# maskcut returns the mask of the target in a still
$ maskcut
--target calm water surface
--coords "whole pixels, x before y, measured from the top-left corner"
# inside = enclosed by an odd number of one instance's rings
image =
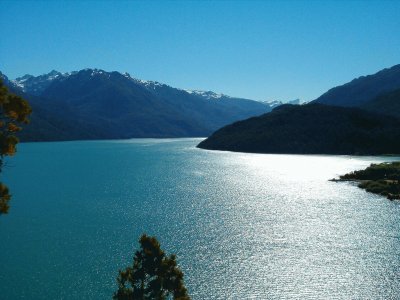
[[[372,162],[393,160],[397,158],[333,156],[269,155],[207,151],[194,148],[201,139],[139,140],[21,144],[18,155],[9,161],[2,178],[14,194],[9,215],[0,217],[0,299],[110,299],[116,287],[117,270],[130,264],[139,235],[144,232],[157,236],[166,251],[176,253],[185,275],[186,284],[193,299],[400,299],[400,204],[366,192],[349,183],[335,183],[327,180],[341,174],[368,166]]]

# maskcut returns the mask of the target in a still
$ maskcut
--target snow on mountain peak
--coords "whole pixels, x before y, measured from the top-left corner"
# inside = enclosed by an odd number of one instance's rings
[[[29,74],[19,77],[11,81],[13,83],[24,91],[35,95],[39,94],[51,84],[54,80],[64,78],[69,76],[73,73],[63,73],[53,70],[46,74],[35,76]]]
[[[293,99],[295,100],[283,101],[275,100],[265,101],[261,102],[267,105],[271,108],[274,108],[281,105],[286,104],[296,105],[300,105],[303,103],[299,100],[301,99]]]
[[[183,90],[185,91],[190,94],[191,94],[203,97],[207,99],[219,99],[223,97],[231,98],[228,96],[220,93],[216,93],[211,91],[191,90]]]
[[[128,72],[125,72],[121,74],[123,75],[123,76],[129,79],[133,79],[132,78]]]
[[[145,87],[148,89],[152,90],[156,90],[158,88],[164,87],[168,85],[155,81],[141,80],[142,79],[132,78],[130,76],[130,79],[136,83]]]
[[[93,76],[105,74],[110,75],[109,73],[104,71],[105,70],[97,69],[90,69],[91,72],[90,76],[93,77]]]
[[[52,83],[57,80],[63,80],[78,73],[82,73],[87,76],[91,77],[102,76],[109,77],[118,74],[135,83],[151,91],[156,91],[162,88],[170,87],[169,85],[158,82],[157,81],[145,80],[134,78],[127,72],[122,73],[116,72],[109,72],[99,69],[87,68],[83,70],[63,73],[53,70],[46,74],[35,76],[27,74],[12,81],[12,83],[19,87],[25,92],[35,95],[39,95]],[[174,88],[177,90],[209,100],[216,100],[224,98],[233,98],[221,93],[217,93],[210,91],[196,90],[182,89]],[[276,101],[276,103],[269,103],[265,102],[265,104],[269,104],[269,106],[276,106],[283,103]]]

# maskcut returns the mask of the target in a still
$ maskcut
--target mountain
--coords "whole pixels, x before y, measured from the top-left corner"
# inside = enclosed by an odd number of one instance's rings
[[[199,148],[248,152],[275,153],[326,154],[371,154],[400,153],[400,64],[390,68],[382,70],[373,75],[360,77],[348,83],[330,90],[309,104],[299,106],[281,105],[264,115],[235,123],[222,128],[198,145]]]
[[[14,93],[17,92],[21,92],[20,88],[4,74],[0,71],[0,79],[10,91]]]
[[[291,100],[285,103],[286,104],[298,105],[305,104],[303,101],[303,103],[299,100],[301,99],[293,99],[295,100]]]
[[[400,88],[400,63],[390,68],[384,69],[372,75],[364,76],[355,79],[348,83],[331,89],[319,97],[313,102],[331,105],[350,107],[359,107],[381,95],[395,90]]]
[[[298,105],[305,104],[303,101],[303,103],[299,100],[301,99],[293,99],[295,100],[290,100],[286,102],[278,101],[280,100],[265,101],[263,102],[271,108],[271,110],[276,107],[286,104]]]
[[[191,91],[176,88],[154,81],[146,81],[133,78],[127,73],[112,72],[96,69],[85,69],[69,73],[62,73],[55,71],[39,76],[26,75],[10,81],[3,75],[5,84],[13,91],[28,99],[33,108],[32,121],[21,133],[22,141],[92,139],[108,139],[142,137],[179,137],[206,136],[220,127],[235,121],[262,114],[271,110],[269,105],[247,99],[237,98],[211,92]]]
[[[28,74],[17,78],[12,82],[24,92],[28,94],[39,96],[53,81],[68,77],[71,73],[61,73],[55,70],[53,70],[47,74],[44,74],[36,77]]]
[[[383,94],[368,102],[362,105],[361,108],[371,111],[380,112],[378,113],[400,117],[400,89],[398,89],[387,93]]]
[[[400,120],[396,118],[365,111],[358,108],[350,108],[331,106],[314,103],[300,106],[288,105],[283,105],[264,115],[233,123],[218,130],[197,146],[201,148],[215,150],[224,150],[242,152],[265,153],[308,154],[350,154],[371,155],[400,153]]]
[[[91,130],[93,128],[87,128],[75,120],[70,119],[66,113],[68,108],[64,105],[54,105],[52,102],[38,96],[31,95],[24,93],[20,87],[14,81],[10,81],[5,75],[0,72],[0,78],[5,84],[11,92],[20,96],[29,101],[30,105],[32,108],[32,112],[29,118],[30,122],[29,125],[21,125],[25,128],[17,135],[24,141],[62,140],[83,139],[91,139],[95,138]]]

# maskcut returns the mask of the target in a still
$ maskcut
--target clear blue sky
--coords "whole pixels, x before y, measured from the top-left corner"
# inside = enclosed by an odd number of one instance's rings
[[[65,72],[89,67],[126,72],[140,79],[155,80],[181,88],[210,90],[257,100],[288,100],[296,98],[312,100],[333,86],[344,83],[356,77],[373,73],[381,69],[400,63],[400,1],[213,1],[184,2],[150,1],[143,2],[119,1],[2,1],[0,3],[0,70],[12,79],[27,73],[35,75],[46,73],[53,69]]]

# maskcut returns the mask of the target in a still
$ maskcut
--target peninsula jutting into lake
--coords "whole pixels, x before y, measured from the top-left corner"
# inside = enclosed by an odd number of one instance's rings
[[[400,153],[400,120],[393,117],[370,112],[357,108],[348,108],[331,106],[315,103],[299,106],[283,105],[264,115],[237,122],[219,129],[208,138],[200,143],[197,147],[212,150],[224,150],[238,152],[261,153],[304,154],[329,154],[352,155],[376,155]]]
[[[332,180],[335,181],[354,181],[359,182],[358,187],[362,188],[369,192],[386,196],[389,200],[400,199],[400,162],[392,162],[390,163],[372,164],[364,170],[359,170],[351,172],[341,176],[339,180]]]

